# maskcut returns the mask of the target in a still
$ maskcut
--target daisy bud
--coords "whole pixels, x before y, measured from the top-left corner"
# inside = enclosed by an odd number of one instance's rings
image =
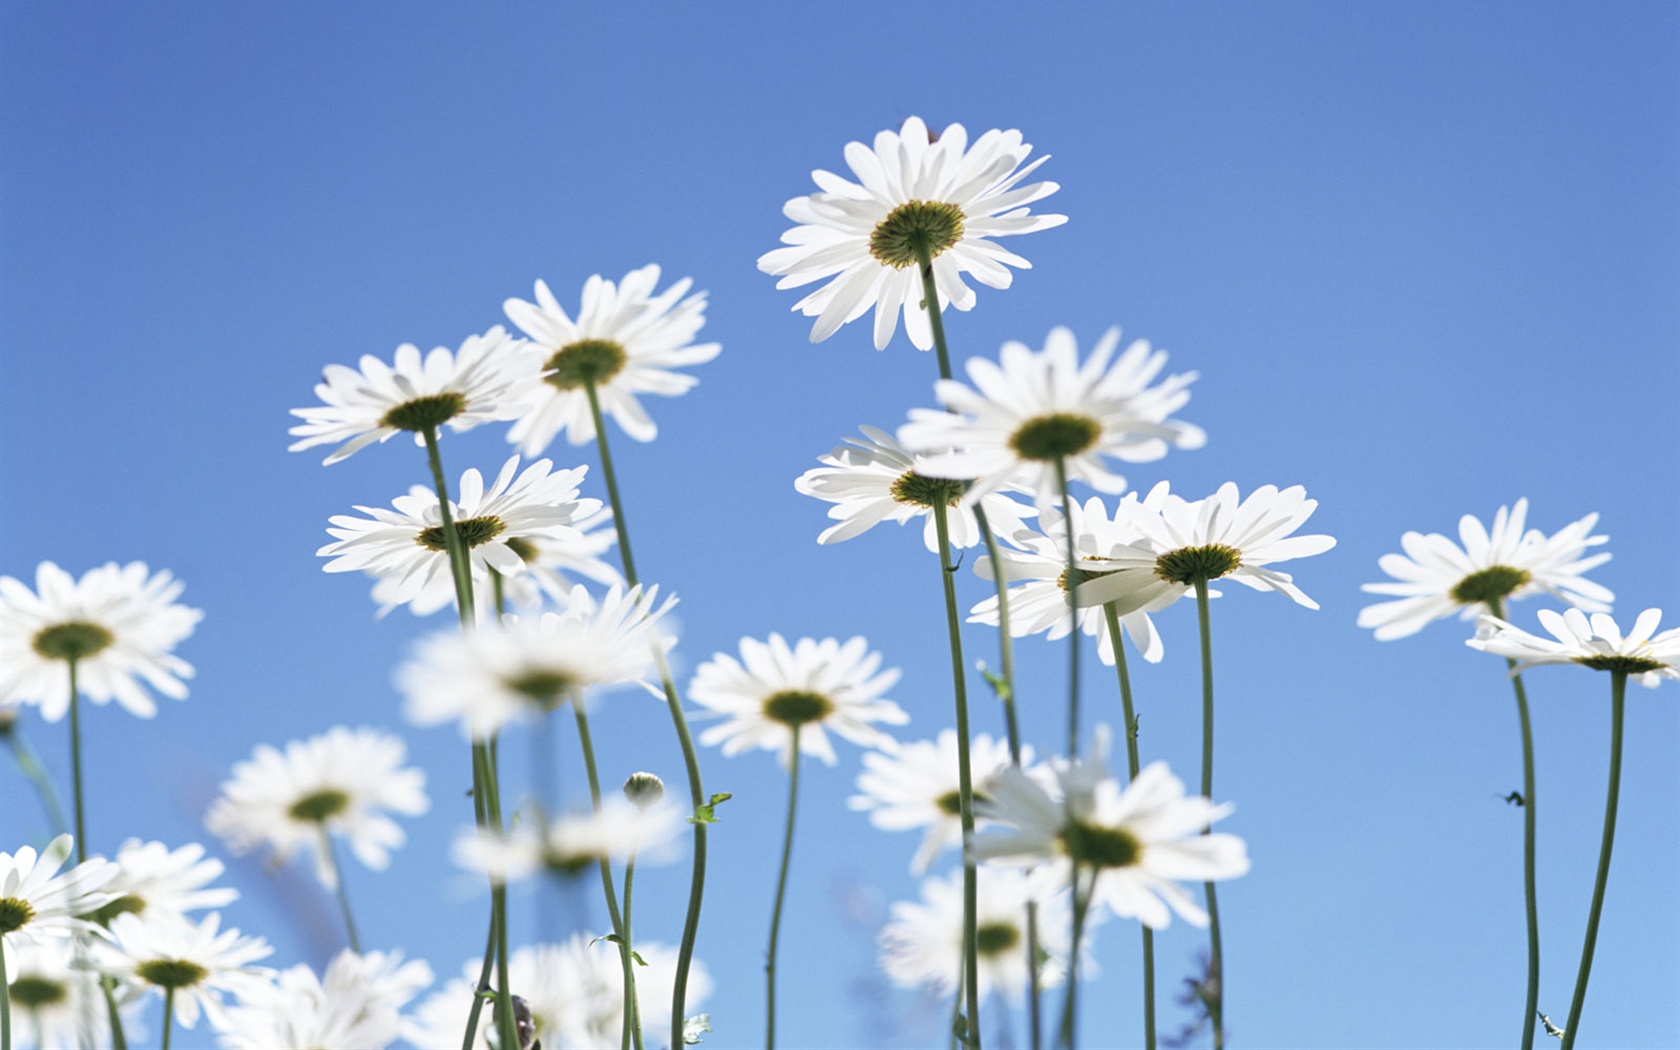
[[[640,810],[644,810],[656,804],[663,798],[665,789],[661,778],[649,772],[638,772],[631,775],[623,785],[623,792],[626,798]]]

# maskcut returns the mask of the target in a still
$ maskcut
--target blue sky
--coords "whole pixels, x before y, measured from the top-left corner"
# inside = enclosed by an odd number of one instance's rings
[[[1617,593],[1620,620],[1659,605],[1680,625],[1675,534],[1680,264],[1676,12],[1646,4],[887,5],[377,4],[4,6],[0,30],[0,572],[29,579],[43,558],[78,572],[113,558],[173,569],[206,619],[180,653],[197,667],[191,698],[146,723],[105,707],[88,717],[93,844],[111,851],[126,834],[193,841],[217,784],[249,750],[349,723],[403,732],[435,799],[390,872],[349,875],[365,938],[454,972],[481,942],[484,898],[456,894],[446,844],[467,820],[465,753],[452,730],[407,728],[389,675],[428,624],[401,612],[377,623],[363,582],[318,571],[326,518],[424,481],[421,454],[397,441],[324,469],[317,454],[287,454],[288,408],[310,404],[321,367],[413,343],[456,346],[542,277],[571,305],[586,278],[655,263],[711,292],[705,337],[725,348],[686,397],[649,400],[661,439],[614,444],[642,575],[679,595],[683,669],[752,635],[866,636],[905,676],[895,691],[918,739],[952,723],[938,572],[913,530],[881,528],[837,548],[815,545],[827,508],[793,492],[792,479],[862,423],[894,429],[910,407],[931,405],[935,362],[899,337],[878,354],[863,323],[813,347],[808,322],[753,264],[786,229],[781,203],[811,190],[810,169],[843,170],[842,146],[906,119],[1023,130],[1063,189],[1041,205],[1069,223],[1009,244],[1034,266],[947,323],[958,361],[1068,325],[1087,347],[1115,323],[1202,374],[1184,416],[1209,431],[1208,447],[1128,472],[1195,497],[1220,485],[1303,484],[1321,506],[1309,526],[1340,541],[1294,573],[1320,612],[1242,589],[1214,609],[1221,717],[1216,795],[1239,805],[1226,827],[1248,839],[1255,871],[1223,893],[1232,1046],[1508,1045],[1522,1019],[1521,813],[1499,799],[1521,782],[1515,713],[1499,661],[1466,648],[1456,620],[1380,645],[1353,624],[1378,561],[1406,530],[1455,532],[1458,517],[1529,497],[1532,525],[1551,531],[1595,510],[1615,558],[1592,575]],[[782,963],[786,1046],[942,1045],[941,1009],[886,990],[873,970],[873,933],[890,901],[913,896],[912,837],[878,833],[843,805],[859,766],[853,748],[835,769],[807,766]],[[1631,695],[1622,815],[1582,1043],[1627,1046],[1680,1043],[1680,793],[1675,685]],[[1529,675],[1540,772],[1544,1010],[1566,1014],[1596,854],[1609,726],[1604,676],[1558,667]],[[762,1037],[762,955],[786,784],[770,756],[702,754],[709,789],[735,793],[718,827],[699,955],[719,979],[711,1046],[751,1045]],[[337,946],[333,906],[297,867],[276,878],[245,860],[228,920],[275,943],[277,963],[322,962]],[[1137,673],[1146,752],[1194,778],[1198,735],[1194,612],[1186,603],[1159,617],[1168,659]],[[680,781],[680,759],[661,709],[619,693],[594,718],[609,781],[642,767]],[[1084,1025],[1089,1045],[1130,1045],[1138,1029],[1135,935],[1111,923]],[[1064,649],[1023,639],[1027,737],[1048,749],[1059,739]],[[641,874],[638,933],[674,941],[687,880],[682,864]],[[585,892],[561,901],[518,897],[520,936],[532,940],[603,920]],[[0,844],[39,838],[46,827],[22,781],[1,781]],[[1158,941],[1166,1023],[1201,938],[1178,924]],[[509,452],[500,426],[446,440],[449,469],[496,468]],[[1092,719],[1119,720],[1111,684],[1089,659],[1085,697]],[[60,776],[68,769],[65,727],[31,724],[30,737]],[[583,797],[574,740],[560,733],[563,790]],[[995,641],[975,629],[969,655],[994,660]],[[988,585],[963,573],[963,600],[977,603]],[[560,466],[594,460],[561,445]],[[1001,728],[983,701],[976,726]]]

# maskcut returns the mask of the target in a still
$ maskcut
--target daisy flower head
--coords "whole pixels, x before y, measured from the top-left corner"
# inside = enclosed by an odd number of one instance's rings
[[[336,889],[337,878],[326,835],[341,834],[358,860],[370,868],[381,871],[389,864],[389,851],[405,843],[405,833],[389,814],[419,816],[429,809],[423,770],[404,767],[406,748],[401,738],[370,728],[334,727],[322,735],[287,743],[284,752],[266,744],[258,745],[250,759],[237,763],[205,818],[208,829],[224,839],[235,854],[244,855],[259,845],[271,847],[278,863],[285,863],[300,847],[314,854],[317,874],[325,888]]]
[[[116,855],[117,876],[105,887],[115,897],[88,917],[105,925],[117,914],[132,913],[153,916],[161,913],[183,918],[188,911],[225,906],[238,898],[239,892],[231,887],[213,887],[208,885],[223,875],[225,865],[218,859],[205,856],[205,849],[200,843],[189,843],[171,851],[165,843],[131,838],[123,843]]]
[[[1057,770],[1058,787],[1052,791],[1014,768],[1006,769],[994,780],[985,812],[1005,829],[976,841],[977,857],[1058,861],[1064,872],[1068,863],[1095,872],[1091,903],[1155,929],[1170,924],[1170,909],[1192,925],[1206,926],[1207,916],[1178,881],[1216,881],[1240,876],[1250,870],[1244,842],[1227,833],[1202,834],[1206,827],[1230,814],[1231,804],[1215,805],[1206,798],[1187,796],[1183,783],[1161,762],[1152,763],[1124,788],[1107,770],[1108,731],[1101,726],[1094,751],[1083,763],[1071,763]]]
[[[685,816],[674,804],[662,800],[642,807],[619,794],[604,797],[599,812],[565,814],[549,822],[524,823],[502,834],[476,828],[467,830],[455,841],[453,853],[457,864],[465,870],[484,875],[496,883],[518,882],[544,870],[569,877],[595,868],[600,861],[622,861],[634,854],[639,862],[663,862],[673,858],[675,842],[686,830]]]
[[[144,562],[108,563],[87,572],[78,580],[48,560],[37,567],[35,590],[9,576],[0,576],[0,706],[34,702],[48,723],[62,719],[70,704],[70,663],[75,662],[77,689],[96,704],[114,700],[138,717],[153,717],[157,708],[147,688],[177,700],[188,695],[184,680],[193,677],[194,668],[172,653],[174,648],[191,634],[203,612],[175,603],[184,586],[167,571],[150,572]]]
[[[699,738],[704,745],[721,744],[725,757],[753,747],[778,751],[784,767],[791,767],[794,732],[799,730],[801,750],[833,766],[837,761],[826,731],[830,730],[863,747],[880,747],[892,739],[874,724],[903,725],[910,717],[894,702],[881,696],[901,677],[898,669],[879,670],[882,659],[860,635],[847,640],[802,638],[792,647],[778,634],[772,633],[766,642],[744,637],[740,643],[741,659],[720,652],[698,667],[688,694],[697,703],[729,719],[706,730]]]
[[[1064,975],[1070,931],[1067,885],[1053,885],[1042,870],[1035,872],[989,865],[978,868],[976,915],[980,997],[982,1001],[994,990],[1009,999],[1019,999],[1029,980],[1025,916],[1028,903],[1038,904],[1039,980],[1042,987],[1054,987]],[[964,957],[964,873],[960,870],[924,879],[920,884],[920,902],[900,901],[891,905],[889,922],[881,929],[878,939],[880,966],[898,986],[931,989],[944,998],[957,994]],[[1092,946],[1087,939],[1081,946],[1089,954]]]
[[[435,435],[444,423],[459,433],[489,421],[516,418],[525,406],[510,397],[529,368],[519,340],[498,325],[482,335],[469,336],[455,353],[440,345],[423,357],[415,344],[399,345],[391,365],[370,354],[361,357],[358,370],[336,364],[327,366],[315,391],[323,405],[290,410],[304,421],[288,431],[298,438],[287,450],[297,451],[324,444],[338,443],[323,463],[329,465],[342,460],[375,441],[383,442],[401,431],[413,432],[416,444],[424,444],[427,432]]]
[[[657,427],[637,400],[637,394],[681,395],[699,381],[673,369],[711,361],[722,349],[718,343],[695,344],[693,340],[704,323],[706,292],[685,296],[693,282],[686,277],[655,295],[661,268],[651,264],[628,273],[618,285],[595,274],[586,281],[577,318],[574,322],[541,279],[535,283],[536,303],[509,297],[503,307],[508,319],[524,331],[542,360],[520,387],[520,397],[531,405],[510,430],[509,439],[527,454],[538,454],[563,432],[572,445],[582,445],[596,436],[588,389],[593,388],[602,416],[611,415],[634,440],[649,442],[657,436]]]
[[[644,677],[654,668],[653,646],[669,649],[675,640],[660,633],[658,620],[676,603],[673,597],[660,604],[656,588],[611,589],[598,604],[580,585],[572,590],[563,612],[546,612],[538,618],[507,617],[468,633],[455,630],[434,635],[418,643],[413,658],[396,670],[396,685],[407,697],[406,716],[417,725],[433,725],[459,718],[463,733],[475,739],[486,739],[515,718],[552,710],[586,691],[636,683],[657,696],[664,695]]]
[[[898,743],[865,752],[857,782],[858,793],[848,800],[848,808],[869,813],[870,822],[879,829],[891,831],[926,829],[911,865],[912,874],[922,875],[940,851],[961,841],[958,738],[954,729],[945,728],[932,740]],[[970,752],[976,802],[983,796],[988,778],[1012,763],[1007,742],[981,733],[971,741]],[[1032,748],[1022,747],[1022,764],[1032,764]]]
[[[1394,580],[1362,585],[1365,592],[1394,596],[1360,610],[1358,626],[1374,628],[1377,640],[1390,640],[1415,634],[1430,622],[1459,612],[1460,619],[1473,619],[1481,613],[1502,611],[1505,599],[1517,599],[1545,593],[1586,612],[1609,612],[1614,593],[1582,575],[1611,558],[1609,552],[1587,553],[1588,548],[1608,542],[1606,535],[1591,535],[1599,514],[1588,514],[1549,537],[1537,529],[1525,529],[1528,504],[1525,497],[1510,507],[1500,506],[1489,528],[1471,514],[1459,520],[1459,544],[1443,534],[1408,531],[1401,538],[1403,554],[1385,554],[1378,564]]]
[[[10,854],[0,851],[0,943],[3,947],[8,972],[14,972],[11,953],[15,947],[44,940],[63,940],[77,933],[96,933],[96,926],[84,917],[109,902],[113,896],[106,887],[117,875],[117,866],[99,857],[91,858],[61,873],[60,869],[72,851],[73,838],[67,834],[56,837],[42,853],[27,845]]]
[[[264,938],[243,936],[237,928],[220,929],[221,914],[213,912],[197,922],[165,916],[118,915],[112,920],[109,940],[92,941],[95,962],[101,972],[159,994],[169,993],[173,1000],[174,1020],[190,1030],[203,1014],[219,1032],[230,1028],[222,997],[228,993],[241,998],[259,993],[272,971],[251,964],[273,953]]]
[[[823,466],[809,470],[794,481],[796,491],[834,504],[827,515],[836,522],[817,537],[820,544],[836,543],[855,537],[887,519],[902,524],[921,516],[924,520],[924,543],[929,551],[938,551],[937,526],[932,510],[939,505],[946,506],[950,545],[964,549],[978,544],[982,537],[973,507],[961,501],[966,485],[958,480],[928,476],[917,471],[917,460],[890,435],[874,427],[862,426],[863,438],[851,438],[819,459]],[[979,503],[995,535],[1003,535],[1024,527],[1023,519],[1037,512],[998,491],[982,497]]]
[[[1070,594],[1067,549],[1067,520],[1058,508],[1047,508],[1040,517],[1042,533],[1026,527],[1006,536],[1015,549],[1000,552],[1004,579],[1023,582],[1007,591],[1011,636],[1020,637],[1043,632],[1050,641],[1066,637],[1072,630],[1069,613]],[[1128,524],[1131,507],[1139,503],[1135,493],[1127,493],[1111,518],[1099,497],[1093,497],[1083,505],[1071,502],[1075,556],[1082,565],[1094,565],[1140,536]],[[1174,594],[1120,615],[1121,630],[1147,662],[1160,662],[1164,656],[1164,644],[1148,613],[1176,599]],[[1101,663],[1114,667],[1116,658],[1104,608],[1082,605],[1078,616],[1082,633],[1097,638]],[[973,606],[968,622],[998,625],[999,603],[995,595]],[[1158,509],[1168,494],[1168,482],[1158,483],[1141,504]],[[998,567],[985,555],[976,561],[975,572],[985,579],[995,579]],[[1082,600],[1086,583],[1105,570],[1076,567]]]
[[[1561,614],[1549,609],[1538,610],[1539,619],[1552,638],[1540,637],[1516,627],[1506,621],[1486,614],[1479,618],[1477,636],[1466,641],[1472,647],[1517,661],[1517,672],[1541,664],[1575,663],[1597,670],[1623,673],[1636,677],[1646,686],[1655,687],[1663,678],[1680,679],[1680,627],[1656,633],[1662,610],[1653,608],[1642,611],[1625,637],[1609,613],[1586,613],[1572,607]]]
[[[1166,364],[1167,353],[1137,339],[1116,359],[1121,330],[1110,328],[1081,365],[1075,337],[1067,327],[1051,330],[1042,353],[1014,340],[1003,345],[998,362],[973,358],[965,365],[973,387],[956,380],[941,380],[935,385],[938,398],[948,411],[915,408],[897,436],[907,449],[922,456],[919,469],[932,476],[973,480],[964,498],[969,503],[1013,483],[1036,493],[1040,508],[1059,504],[1058,463],[1069,481],[1080,480],[1105,493],[1118,494],[1127,488],[1125,477],[1112,472],[1107,461],[1148,462],[1162,458],[1171,447],[1194,449],[1206,443],[1202,429],[1169,417],[1188,401],[1195,372],[1173,374],[1151,387]]]
[[[933,347],[931,326],[923,306],[922,265],[930,265],[941,312],[949,305],[965,311],[973,307],[976,293],[964,282],[964,273],[992,288],[1007,288],[1013,280],[1009,267],[1030,268],[1030,262],[996,244],[993,238],[1027,233],[1064,224],[1065,215],[1031,215],[1027,206],[1059,189],[1053,181],[1020,185],[1048,156],[1026,163],[1032,148],[1018,131],[988,130],[970,145],[965,127],[954,123],[935,136],[919,117],[910,117],[897,132],[881,131],[870,146],[854,141],[843,152],[857,182],[821,169],[812,173],[820,192],[787,201],[782,212],[797,225],[782,235],[783,246],[759,257],[759,270],[780,277],[777,288],[793,288],[832,278],[792,308],[816,319],[810,341],[824,341],[842,325],[875,308],[874,341],[883,350],[895,333],[900,311],[913,344],[924,351]]]
[[[1301,485],[1281,490],[1268,484],[1241,498],[1236,484],[1227,482],[1210,497],[1192,502],[1168,493],[1159,501],[1122,502],[1126,525],[1138,533],[1138,540],[1113,546],[1102,558],[1090,560],[1078,585],[1077,599],[1081,607],[1115,603],[1122,615],[1137,609],[1159,609],[1194,592],[1195,582],[1226,578],[1254,589],[1280,592],[1309,609],[1319,606],[1295,585],[1290,575],[1268,567],[1274,563],[1322,553],[1336,544],[1330,535],[1291,535],[1313,514],[1318,502],[1307,498]]]
[[[566,543],[581,537],[574,523],[588,519],[602,508],[599,500],[579,497],[578,491],[588,467],[555,471],[550,460],[541,459],[520,470],[520,456],[510,457],[488,488],[476,467],[461,475],[458,500],[452,501],[452,519],[468,551],[474,581],[488,584],[496,573],[507,579],[524,574],[532,537],[540,535]],[[316,555],[332,559],[322,569],[327,572],[361,571],[377,579],[375,596],[382,601],[381,615],[400,604],[414,603],[415,612],[434,611],[453,597],[453,583],[441,507],[434,491],[415,485],[406,496],[396,497],[390,510],[357,506],[366,517],[332,516],[327,532],[336,540],[320,548]],[[482,606],[487,612],[495,607],[493,601]]]
[[[228,1028],[222,1035],[222,1046],[236,1050],[271,1050],[278,1047],[387,1047],[402,1035],[402,1010],[434,979],[430,967],[421,959],[404,962],[401,951],[358,954],[347,948],[334,957],[320,977],[307,965],[299,964],[277,974],[274,981],[252,987],[238,1004],[227,1009]]]
[[[59,940],[42,940],[18,946],[7,959],[7,974],[16,1045],[49,1050],[78,1050],[82,1047],[111,1045],[107,1007],[95,972],[76,962],[82,953],[70,938]],[[141,1045],[144,1031],[137,1031],[139,1020],[132,1008],[122,1012],[123,1027],[131,1045]]]

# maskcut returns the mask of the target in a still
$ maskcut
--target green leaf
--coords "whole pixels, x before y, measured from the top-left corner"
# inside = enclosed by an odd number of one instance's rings
[[[731,793],[725,792],[712,794],[708,803],[697,806],[694,816],[688,818],[690,823],[699,824],[707,824],[716,822],[715,810],[716,806],[733,797]]]

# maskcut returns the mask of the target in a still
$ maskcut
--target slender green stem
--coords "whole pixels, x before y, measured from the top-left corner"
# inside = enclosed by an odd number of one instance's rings
[[[927,244],[919,243],[915,246],[923,288],[923,306],[928,316],[935,346],[941,378],[951,380],[952,374],[934,275],[931,255]]]
[[[105,1003],[112,1040],[113,1050],[127,1050],[126,1036],[115,997],[116,979],[109,976],[102,976],[99,981]]]
[[[4,736],[9,743],[19,770],[32,784],[52,827],[55,836],[70,831],[70,825],[55,787],[15,721],[16,711],[0,714],[0,736]]]
[[[597,860],[613,934],[618,941],[623,979],[623,1020],[624,1034],[628,1033],[636,1007],[635,975],[627,933],[618,904],[610,861],[604,855]],[[593,811],[598,817],[602,809],[602,795],[587,714],[584,708],[581,693],[573,692],[571,705],[574,712],[590,790]]]
[[[1201,794],[1211,801],[1212,789],[1214,726],[1213,671],[1209,610],[1208,583],[1206,578],[1199,576],[1193,580],[1196,594],[1201,651],[1203,692],[1203,726]],[[1213,1030],[1213,1043],[1215,1050],[1221,1050],[1224,1044],[1223,1007],[1223,966],[1221,928],[1215,886],[1211,881],[1204,884],[1210,930],[1210,970],[1208,982],[1208,1011]],[[1203,834],[1209,833],[1209,828],[1204,827]]]
[[[173,1016],[173,1003],[175,991],[174,986],[165,988],[164,999],[164,1010],[162,1040],[162,1050],[169,1050],[171,1039]]]
[[[1122,627],[1116,604],[1109,603],[1104,606],[1106,623],[1114,654],[1125,729],[1129,779],[1135,781],[1140,771],[1140,760],[1138,740],[1138,720],[1135,713],[1126,654],[1122,645]],[[1145,1044],[1147,1050],[1155,1050],[1157,1043],[1155,1007],[1153,932],[1149,926],[1140,924],[1142,936],[1144,1000]]]
[[[1540,972],[1540,941],[1537,896],[1537,821],[1534,752],[1529,709],[1524,685],[1516,660],[1506,659],[1515,694],[1520,724],[1523,770],[1524,853],[1524,884],[1528,947],[1526,996],[1521,1050],[1532,1050],[1536,1026]],[[1488,601],[1489,610],[1496,618],[1505,619],[1504,601],[1497,597]]]
[[[333,873],[337,897],[345,924],[349,948],[358,955],[362,954],[345,884],[344,872],[331,837],[324,825],[317,826],[323,852]]]
[[[626,864],[623,894],[622,937],[626,972],[632,973],[633,951],[631,917],[633,884],[636,860],[634,839]],[[644,1045],[638,998],[634,991],[633,976],[626,980],[626,995],[621,1043],[625,1046],[634,1046],[635,1050],[643,1050]]]
[[[699,808],[707,802],[701,776],[697,753],[662,644],[655,642],[653,648],[658,673],[683,756],[694,815],[691,821],[694,837],[690,891],[675,973],[671,1022],[671,1047],[681,1047],[685,1017],[686,989],[694,952],[703,900],[708,850],[708,822],[699,818]],[[585,390],[588,398],[626,580],[632,587],[639,583],[630,543],[628,528],[612,462],[598,396],[593,382],[585,382]]]
[[[475,985],[472,1005],[470,1009],[469,1021],[463,1041],[462,1050],[475,1050],[477,1027],[485,999],[485,993],[491,992],[491,984],[490,980],[495,959],[496,938],[494,926],[488,932],[479,979]]]
[[[1020,736],[1017,717],[1013,663],[1013,650],[1010,626],[1007,573],[998,543],[982,507],[978,503],[973,507],[990,560],[998,605],[1000,657],[1003,684],[1000,699],[1004,707],[1005,721],[1012,766],[1020,767]]]
[[[11,1021],[11,1011],[9,993],[9,980],[5,965],[4,946],[0,944],[0,1050],[12,1050]]]
[[[959,776],[959,817],[962,829],[964,886],[963,899],[963,951],[967,1008],[967,1022],[964,1038],[967,1046],[981,1046],[978,972],[977,863],[973,855],[974,820],[972,771],[970,751],[970,732],[966,691],[966,667],[962,652],[960,612],[956,595],[946,506],[937,502],[933,509],[941,568],[941,576],[946,608],[955,702]]]
[[[453,517],[448,487],[438,446],[436,427],[428,427],[422,433],[426,448],[435,491],[439,501],[441,525],[455,585],[459,616],[463,625],[470,628],[474,621],[474,595],[471,576],[470,553],[463,543]]]
[[[1094,892],[1095,882],[1101,871],[1093,871],[1087,888],[1082,892],[1080,888],[1080,865],[1074,863],[1070,865],[1072,872],[1072,934],[1067,973],[1067,986],[1056,1045],[1060,1050],[1070,1050],[1077,1045],[1078,982],[1077,978],[1083,933],[1091,896]]]
[[[800,758],[800,727],[796,724],[792,729],[790,752],[790,781],[788,810],[783,847],[770,927],[766,967],[767,991],[766,1016],[766,1050],[774,1050],[776,1022],[776,966],[780,924],[791,854],[797,800]]]
[[[506,884],[493,879],[491,884],[492,906],[491,926],[496,944],[496,961],[497,999],[494,1017],[501,1047],[515,1047],[519,1045],[509,983],[508,960],[509,955]],[[481,781],[485,788],[485,807],[487,826],[491,832],[499,834],[503,827],[493,741],[474,744]]]
[[[1037,902],[1029,900],[1026,906],[1026,916],[1029,986],[1028,1015],[1029,1038],[1031,1050],[1041,1050],[1042,1043],[1041,992],[1041,975],[1039,958],[1037,920]]]
[[[78,661],[74,657],[67,659],[70,700],[70,719],[73,796],[75,823],[75,846],[78,865],[86,860],[86,842],[79,693],[78,682]]]
[[[1570,1050],[1575,1042],[1589,979],[1611,858],[1618,805],[1622,755],[1625,689],[1628,671],[1612,670],[1612,713],[1609,771],[1605,814],[1600,853],[1579,970],[1563,1041],[1563,1050]]]
[[[1059,456],[1055,462],[1055,472],[1063,513],[1066,538],[1067,588],[1070,624],[1069,651],[1068,760],[1077,760],[1079,752],[1079,732],[1080,718],[1079,703],[1080,633],[1078,598],[1079,575],[1077,568],[1072,503],[1067,480],[1065,460]]]

